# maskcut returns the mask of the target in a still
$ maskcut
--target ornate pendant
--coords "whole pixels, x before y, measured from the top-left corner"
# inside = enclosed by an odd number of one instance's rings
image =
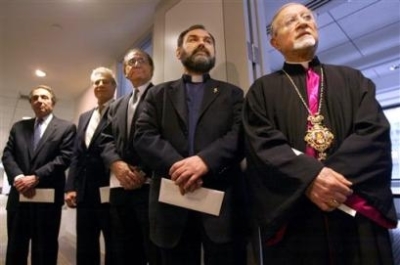
[[[311,127],[308,129],[304,139],[308,144],[310,146],[314,149],[318,151],[318,160],[322,161],[326,159],[326,155],[325,151],[330,147],[333,141],[334,136],[329,129],[322,125],[324,118],[322,115],[317,114],[315,115],[309,115],[307,120],[311,123]]]

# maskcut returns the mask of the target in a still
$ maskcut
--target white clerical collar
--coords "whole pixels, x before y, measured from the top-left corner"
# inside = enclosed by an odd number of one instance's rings
[[[312,61],[310,60],[311,61],[298,62],[294,62],[286,61],[287,64],[298,64],[296,65],[300,64],[305,68],[303,69],[308,69],[309,67],[309,63]]]

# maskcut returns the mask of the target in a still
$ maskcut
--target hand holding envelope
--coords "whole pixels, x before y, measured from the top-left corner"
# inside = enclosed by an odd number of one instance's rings
[[[220,211],[224,196],[224,192],[216,190],[204,188],[199,188],[194,191],[189,193],[181,194],[179,188],[175,183],[175,182],[166,178],[162,178],[159,197],[159,201],[165,203],[189,209],[210,214],[217,216],[219,216]]]
[[[175,184],[179,186],[179,189],[182,195],[188,192],[192,192],[198,189],[202,186],[203,182],[202,183],[201,177],[206,174],[209,170],[207,166],[202,159],[198,156],[192,156],[181,160],[177,162],[172,165],[169,171],[169,175],[171,176],[171,180],[175,182]]]

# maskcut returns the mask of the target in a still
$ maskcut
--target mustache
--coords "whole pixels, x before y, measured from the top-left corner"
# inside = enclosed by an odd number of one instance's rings
[[[193,55],[199,52],[204,52],[209,56],[210,56],[210,52],[203,46],[200,45],[200,46],[195,49],[192,53],[192,55]]]

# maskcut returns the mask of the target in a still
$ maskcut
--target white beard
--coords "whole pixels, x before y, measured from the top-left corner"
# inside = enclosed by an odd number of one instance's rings
[[[295,42],[294,41],[293,48],[295,50],[299,50],[307,48],[313,47],[316,45],[316,41],[313,36],[309,35],[305,35],[305,36]]]

